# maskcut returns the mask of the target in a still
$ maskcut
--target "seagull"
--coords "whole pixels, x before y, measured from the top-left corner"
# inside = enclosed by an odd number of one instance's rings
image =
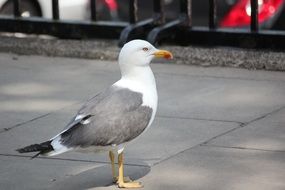
[[[173,57],[169,51],[157,49],[147,41],[141,40],[132,40],[124,45],[119,54],[118,61],[121,73],[121,79],[103,91],[87,101],[61,132],[49,140],[39,144],[33,144],[16,150],[20,153],[37,152],[32,158],[36,157],[40,155],[47,156],[55,156],[70,151],[96,152],[103,151],[109,152],[109,156],[112,168],[113,181],[117,184],[119,188],[142,188],[142,183],[134,181],[124,176],[123,162],[123,152],[126,145],[147,130],[151,125],[154,119],[157,109],[157,105],[158,99],[155,79],[152,71],[150,67],[150,63],[153,58],[159,58],[172,59]],[[118,155],[118,176],[115,165],[115,155]]]

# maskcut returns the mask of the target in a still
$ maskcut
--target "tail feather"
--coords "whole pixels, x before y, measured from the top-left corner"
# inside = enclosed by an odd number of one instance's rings
[[[37,152],[40,152],[38,153],[34,156],[32,158],[36,157],[41,154],[45,154],[54,150],[53,146],[51,145],[51,141],[45,141],[47,142],[42,142],[44,143],[30,145],[23,148],[18,149],[15,151],[18,151],[20,153]]]

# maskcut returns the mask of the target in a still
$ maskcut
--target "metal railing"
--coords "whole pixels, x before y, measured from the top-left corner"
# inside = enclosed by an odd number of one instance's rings
[[[258,0],[251,0],[251,21],[249,30],[245,29],[238,30],[217,28],[217,5],[216,0],[209,0],[209,20],[208,27],[192,27],[192,0],[179,0],[180,9],[179,10],[179,16],[174,20],[166,22],[164,16],[164,0],[153,0],[153,16],[147,19],[138,22],[137,12],[139,11],[137,4],[137,0],[129,0],[129,21],[124,23],[122,22],[102,22],[97,20],[96,15],[96,0],[90,0],[90,9],[91,15],[89,21],[76,21],[60,20],[59,4],[58,0],[52,0],[52,19],[40,18],[22,18],[20,12],[21,0],[13,0],[14,4],[14,16],[10,17],[0,17],[0,31],[11,32],[18,32],[53,35],[62,38],[72,39],[77,38],[95,38],[118,39],[120,47],[128,41],[137,38],[145,39],[154,44],[167,42],[182,45],[230,46],[236,47],[259,48],[285,49],[285,32],[281,31],[265,31],[259,30],[258,17]]]

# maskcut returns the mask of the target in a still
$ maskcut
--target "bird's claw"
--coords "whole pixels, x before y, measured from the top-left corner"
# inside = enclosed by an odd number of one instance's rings
[[[119,182],[118,185],[119,188],[142,188],[143,186],[140,182],[132,181],[130,182]]]

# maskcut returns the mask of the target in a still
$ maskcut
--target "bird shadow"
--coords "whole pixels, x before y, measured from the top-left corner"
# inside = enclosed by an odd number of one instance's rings
[[[65,189],[72,190],[89,189],[99,187],[117,186],[113,182],[111,170],[111,167],[108,165],[102,165],[95,168],[89,169],[75,175],[69,176],[67,176],[60,180],[53,183],[52,188],[53,189]],[[132,180],[137,180],[145,176],[149,173],[151,169],[149,166],[126,165],[125,164],[124,169],[125,176],[129,176]]]

